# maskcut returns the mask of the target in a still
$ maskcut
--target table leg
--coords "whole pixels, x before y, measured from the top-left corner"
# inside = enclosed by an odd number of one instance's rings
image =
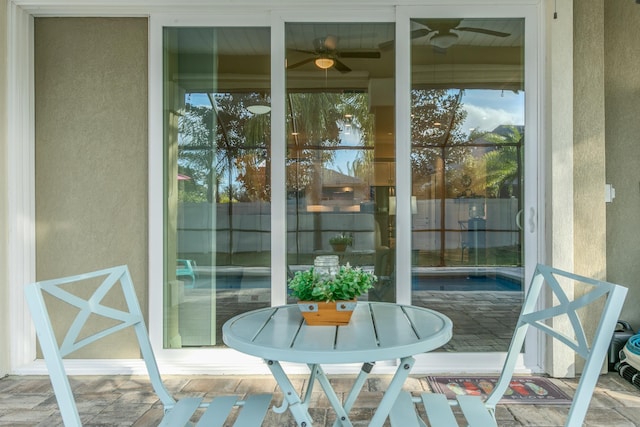
[[[278,361],[269,360],[265,360],[274,377],[283,393],[284,399],[282,407],[276,412],[284,412],[288,407],[295,419],[298,426],[301,427],[312,427],[312,419],[308,411],[308,402],[303,403],[300,399],[300,397]]]
[[[316,368],[315,370],[316,365],[309,365],[310,371],[310,375],[307,384],[307,386],[303,403],[308,407],[309,404],[312,396],[312,393],[315,382],[316,376]]]
[[[415,362],[413,357],[409,356],[401,359],[398,367],[372,419],[369,424],[369,427],[377,427],[383,425],[403,386]]]
[[[346,413],[349,413],[359,394],[366,380],[374,365],[374,362],[370,363],[364,363],[345,401],[344,408]],[[334,427],[339,427],[341,422],[337,419],[333,426]]]
[[[316,375],[316,379],[320,384],[325,393],[325,394],[331,405],[336,413],[337,419],[334,426],[348,427],[352,427],[352,424],[348,417],[348,414],[334,390],[320,365],[309,365],[315,368]]]

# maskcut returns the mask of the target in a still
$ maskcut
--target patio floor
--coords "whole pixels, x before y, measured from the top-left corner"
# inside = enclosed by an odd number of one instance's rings
[[[146,377],[128,376],[83,376],[73,378],[73,386],[84,426],[156,426],[162,414],[162,409],[151,389]],[[13,426],[62,426],[48,376],[10,376],[0,380],[0,425]],[[615,373],[610,373],[600,378],[586,418],[586,426],[620,427],[640,425],[640,391]],[[164,376],[165,384],[176,396],[191,395],[241,394],[263,392],[274,392],[276,405],[281,402],[274,379],[268,376]],[[510,404],[498,407],[497,416],[500,426],[563,426],[562,416],[568,411],[568,406]],[[390,376],[381,375],[370,377],[351,413],[355,425],[366,426],[382,393],[390,380]],[[326,399],[317,391],[312,412],[316,426],[330,426],[335,418]],[[424,375],[409,377],[404,388],[415,393],[430,389]],[[296,426],[287,413],[281,415],[269,412],[264,426]],[[333,376],[332,381],[337,391],[344,396],[354,377],[348,376]],[[571,396],[576,384],[575,380],[552,380]],[[295,377],[296,385],[304,389],[306,376]]]

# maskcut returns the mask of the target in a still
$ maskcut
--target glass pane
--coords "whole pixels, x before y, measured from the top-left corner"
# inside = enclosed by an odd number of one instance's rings
[[[225,320],[241,312],[270,305],[270,107],[270,34],[267,28],[167,28],[164,33],[165,123],[165,241],[164,348],[222,345],[221,327]]]
[[[349,263],[375,272],[379,279],[378,286],[362,299],[395,301],[393,219],[392,203],[395,188],[394,91],[394,24],[369,23],[313,24],[287,23],[286,27],[287,67],[286,75],[288,136],[287,141],[287,258],[289,273],[310,268],[318,255],[337,254],[341,264]],[[337,245],[336,236],[347,236],[347,245]]]
[[[501,331],[513,331],[522,300],[523,255],[522,234],[516,219],[522,208],[523,185],[524,103],[524,19],[413,19],[411,23],[411,83],[412,247],[412,304],[440,310],[451,317],[457,330],[446,348],[452,351],[507,351],[510,335]]]

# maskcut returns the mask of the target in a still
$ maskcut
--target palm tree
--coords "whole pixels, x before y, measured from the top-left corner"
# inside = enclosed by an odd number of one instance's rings
[[[495,144],[496,148],[484,154],[483,159],[485,172],[482,177],[485,183],[488,197],[506,197],[515,196],[519,198],[519,192],[522,187],[521,157],[521,149],[523,141],[523,136],[519,128],[515,126],[502,126],[501,133],[491,132],[483,135],[483,139],[489,143]]]

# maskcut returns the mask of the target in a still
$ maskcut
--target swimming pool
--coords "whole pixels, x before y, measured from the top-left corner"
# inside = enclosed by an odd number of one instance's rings
[[[413,274],[412,279],[412,291],[516,291],[522,291],[520,279],[492,274],[449,274],[445,275],[423,274]],[[269,288],[271,284],[269,276],[255,275],[245,275],[241,274],[225,274],[216,276],[216,289],[220,290],[229,289],[258,288]],[[211,288],[211,277],[201,276],[195,281],[195,288]],[[187,288],[194,288],[188,284]]]
[[[449,275],[445,276],[427,275],[412,275],[412,291],[428,290],[443,291],[522,291],[521,281],[503,276],[489,275]]]

